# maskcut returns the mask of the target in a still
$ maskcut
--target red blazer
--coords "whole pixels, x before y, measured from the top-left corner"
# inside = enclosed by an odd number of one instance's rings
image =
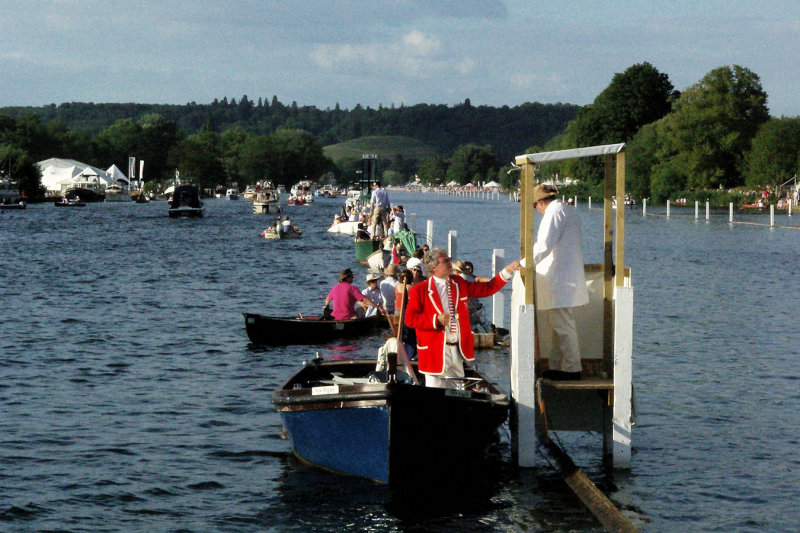
[[[441,302],[432,276],[425,281],[413,286],[409,290],[409,298],[405,313],[405,324],[416,329],[419,370],[427,374],[442,375],[444,368],[446,328],[438,322],[437,315],[448,311],[448,305]],[[449,281],[456,308],[456,317],[458,321],[460,338],[458,347],[463,358],[470,361],[474,359],[474,341],[469,318],[468,298],[474,298],[490,296],[504,287],[506,283],[499,274],[487,282],[470,282],[457,275],[450,276]]]

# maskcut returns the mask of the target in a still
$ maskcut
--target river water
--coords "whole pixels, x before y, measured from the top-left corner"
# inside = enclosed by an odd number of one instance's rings
[[[286,315],[317,312],[340,269],[356,268],[358,286],[364,287],[363,267],[355,265],[350,238],[325,232],[341,201],[323,199],[310,206],[285,208],[306,234],[298,241],[267,241],[259,237],[270,216],[252,214],[250,201],[208,200],[204,219],[169,220],[166,203],[90,204],[83,208],[56,208],[51,204],[31,205],[26,211],[0,211],[0,318],[0,530],[7,531],[535,531],[601,531],[601,527],[541,458],[541,467],[520,473],[511,468],[507,429],[490,454],[492,473],[429,499],[391,492],[385,487],[304,467],[293,460],[268,397],[304,361],[318,352],[325,358],[374,357],[381,338],[298,347],[262,348],[249,345],[241,312]],[[727,213],[713,213],[710,221],[694,219],[694,210],[672,210],[670,219],[650,207],[647,217],[631,211],[626,221],[626,264],[632,268],[634,289],[634,377],[638,407],[631,471],[610,473],[602,469],[600,436],[565,434],[563,443],[573,458],[641,531],[786,531],[800,528],[800,381],[798,339],[800,230],[727,223]],[[519,255],[519,203],[394,192],[391,199],[413,213],[419,233],[433,220],[435,244],[446,246],[448,230],[457,231],[458,257],[474,262],[477,275],[489,273],[492,249],[503,248],[508,262]],[[602,262],[601,211],[581,205],[587,262]],[[502,349],[479,353],[480,368],[508,389],[508,353]],[[781,215],[777,224],[800,225],[800,218]],[[737,215],[737,219],[768,222],[767,215]]]

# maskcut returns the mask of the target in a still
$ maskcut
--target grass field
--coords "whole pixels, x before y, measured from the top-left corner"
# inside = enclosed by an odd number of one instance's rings
[[[433,148],[417,140],[401,136],[368,136],[323,147],[324,155],[335,161],[346,159],[361,159],[362,154],[377,154],[380,159],[393,159],[400,153],[404,159],[414,159],[421,160],[437,154]]]

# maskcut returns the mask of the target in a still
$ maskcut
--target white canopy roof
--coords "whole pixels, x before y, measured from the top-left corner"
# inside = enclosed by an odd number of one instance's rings
[[[104,170],[70,159],[51,158],[36,163],[42,173],[42,184],[47,190],[61,193],[72,184],[77,181],[82,181],[97,182],[104,186],[110,185],[114,180]]]
[[[114,183],[119,182],[123,183],[128,186],[129,180],[127,176],[113,163],[112,166],[107,169],[106,172]]]
[[[484,183],[483,188],[489,188],[496,187],[494,188],[500,187],[500,184],[494,181],[489,181],[491,182]]]
[[[617,143],[619,144],[603,145],[555,151],[521,155],[522,156],[516,156],[515,161],[518,166],[527,162],[536,163],[559,161],[568,159],[581,158],[585,157],[616,154],[624,150],[626,143]]]

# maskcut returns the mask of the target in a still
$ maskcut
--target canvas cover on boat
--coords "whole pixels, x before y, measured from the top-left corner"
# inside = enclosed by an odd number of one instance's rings
[[[401,242],[405,248],[409,253],[413,253],[416,249],[416,242],[414,233],[408,230],[402,230],[393,234],[393,238]]]
[[[173,200],[171,204],[171,208],[177,208],[183,206],[194,208],[201,208],[198,190],[195,186],[189,185],[182,185],[175,188],[173,194]]]

